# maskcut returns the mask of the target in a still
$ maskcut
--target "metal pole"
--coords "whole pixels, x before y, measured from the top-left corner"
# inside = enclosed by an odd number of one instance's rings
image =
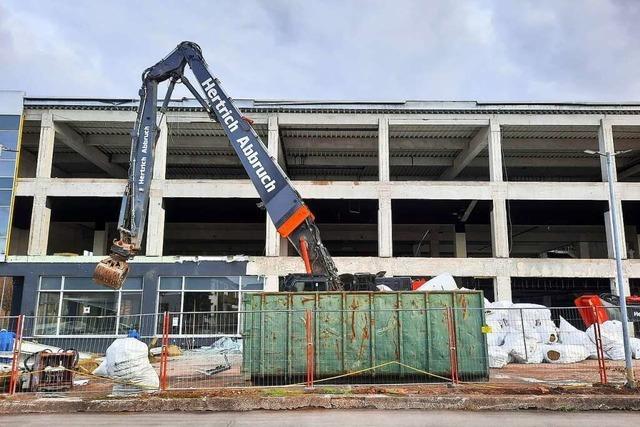
[[[612,231],[614,242],[614,246],[616,269],[616,278],[620,303],[621,317],[623,332],[623,337],[625,360],[626,386],[630,388],[635,388],[635,380],[633,371],[632,358],[629,336],[628,318],[622,266],[622,251],[620,233],[618,221],[617,202],[616,204],[615,187],[613,182],[612,153],[606,152],[607,171],[609,192],[609,201]]]

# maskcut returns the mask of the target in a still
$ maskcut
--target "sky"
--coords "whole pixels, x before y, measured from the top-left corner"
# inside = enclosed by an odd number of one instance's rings
[[[345,0],[307,1],[281,0],[189,1],[81,0],[0,0],[0,90],[23,90],[30,96],[137,98],[141,72],[169,53],[182,39],[200,43],[212,73],[220,79],[226,91],[234,98],[305,100],[360,100],[383,101],[424,100],[539,102],[638,102],[640,93],[640,0],[387,0]]]

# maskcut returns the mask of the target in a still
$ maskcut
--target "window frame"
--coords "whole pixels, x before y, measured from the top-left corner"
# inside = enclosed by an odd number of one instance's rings
[[[180,292],[180,308],[178,324],[178,334],[169,334],[170,337],[192,337],[196,338],[201,337],[240,337],[244,320],[243,311],[244,310],[243,297],[244,293],[264,292],[265,276],[261,275],[246,275],[232,276],[226,275],[222,276],[188,276],[168,275],[158,277],[156,287],[156,305],[155,336],[161,336],[162,332],[158,322],[162,314],[160,311],[160,294],[163,292]],[[185,292],[196,293],[208,292],[210,293],[229,292],[233,292],[238,294],[238,308],[236,312],[238,315],[237,329],[235,334],[193,334],[183,333],[183,323]],[[232,277],[238,279],[238,290],[217,290],[213,291],[193,290],[185,289],[186,279],[191,277],[206,278],[227,278]],[[262,280],[262,289],[256,290],[243,290],[243,282],[246,277],[255,277]],[[160,288],[160,283],[163,278],[181,279],[181,287],[179,290],[173,289],[168,289],[164,290]],[[209,312],[187,312],[190,313],[211,313]]]
[[[94,289],[85,289],[79,290],[65,289],[65,283],[67,276],[43,275],[38,277],[38,282],[37,295],[35,307],[35,316],[33,328],[33,337],[51,337],[68,338],[80,336],[89,338],[118,337],[126,336],[126,334],[117,332],[120,330],[121,307],[122,293],[138,293],[140,296],[140,319],[143,315],[142,311],[144,295],[144,278],[141,276],[131,277],[140,279],[141,283],[140,289],[127,289],[109,290],[98,286]],[[115,330],[113,334],[77,334],[73,335],[65,334],[60,335],[61,316],[63,302],[65,293],[103,293],[106,292],[113,292],[117,293]],[[39,319],[38,310],[40,306],[40,298],[43,293],[56,293],[59,295],[55,334],[38,333]],[[61,282],[59,288],[54,290],[50,289],[41,290],[43,278],[60,278]],[[71,278],[85,278],[76,276],[68,276]],[[81,316],[64,316],[74,318]],[[94,316],[97,317],[113,317],[111,316]]]

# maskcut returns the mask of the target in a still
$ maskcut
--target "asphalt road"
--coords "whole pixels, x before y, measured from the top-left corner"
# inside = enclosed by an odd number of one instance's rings
[[[244,426],[316,426],[339,427],[353,426],[384,427],[400,426],[404,427],[421,426],[471,426],[476,427],[506,425],[515,425],[519,427],[538,426],[604,426],[613,425],[617,427],[630,426],[637,426],[640,421],[640,413],[624,412],[547,412],[540,411],[498,412],[430,411],[408,410],[387,411],[373,410],[305,410],[297,411],[210,412],[206,413],[140,413],[106,414],[84,413],[62,414],[40,414],[9,416],[0,416],[0,425],[9,426],[87,426],[95,427],[104,426],[134,426],[138,427],[167,425],[176,426],[223,426],[227,427]]]

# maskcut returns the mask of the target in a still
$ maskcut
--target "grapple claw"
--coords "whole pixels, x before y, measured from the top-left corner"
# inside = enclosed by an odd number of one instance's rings
[[[127,277],[129,268],[126,260],[115,259],[111,256],[100,261],[95,268],[93,276],[94,281],[99,284],[116,290],[121,288]]]

